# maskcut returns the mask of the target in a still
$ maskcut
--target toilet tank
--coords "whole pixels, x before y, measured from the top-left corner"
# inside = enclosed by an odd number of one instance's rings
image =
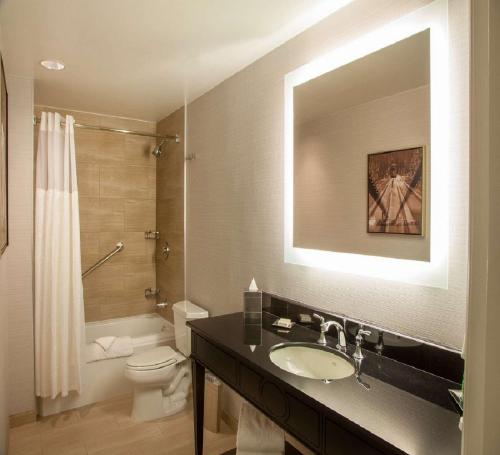
[[[178,302],[173,305],[174,320],[175,340],[176,347],[184,356],[188,357],[191,353],[191,330],[186,324],[187,321],[208,317],[208,312],[205,310],[189,301],[186,300]]]

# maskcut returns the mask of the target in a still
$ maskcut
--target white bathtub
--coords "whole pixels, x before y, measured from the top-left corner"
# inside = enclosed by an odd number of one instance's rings
[[[84,389],[82,394],[71,393],[68,397],[52,399],[38,399],[38,413],[43,417],[70,409],[76,408],[100,401],[132,392],[132,384],[124,378],[124,370],[127,357],[113,359],[109,359],[85,364],[82,372]],[[131,336],[134,348],[134,353],[143,351],[152,347],[163,345],[175,346],[174,337],[174,328],[172,324],[157,313],[86,323],[86,340],[88,344],[101,336]]]

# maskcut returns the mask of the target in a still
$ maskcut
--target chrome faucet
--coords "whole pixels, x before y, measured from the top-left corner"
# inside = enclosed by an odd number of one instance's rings
[[[368,336],[371,335],[371,332],[360,328],[355,338],[356,342],[356,348],[353,357],[356,360],[362,360],[364,357],[363,352],[362,354],[361,346],[364,340],[363,337],[364,335]]]
[[[326,345],[327,343],[325,335],[328,331],[331,326],[335,326],[337,330],[338,340],[336,347],[340,352],[346,352],[346,342],[345,333],[343,328],[341,324],[336,321],[325,321],[325,318],[317,314],[313,314],[314,317],[319,320],[320,324],[320,336],[317,342],[322,345]]]

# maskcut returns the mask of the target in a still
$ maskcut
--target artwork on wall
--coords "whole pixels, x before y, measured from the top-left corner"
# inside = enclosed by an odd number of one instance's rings
[[[2,255],[8,244],[8,158],[8,144],[7,137],[8,133],[7,124],[7,93],[5,75],[3,64],[3,61],[0,56],[0,137],[0,255]]]
[[[425,196],[424,191],[424,159],[425,151],[424,146],[406,149],[376,153],[368,155],[368,206],[367,233],[377,233],[423,235],[423,216]]]

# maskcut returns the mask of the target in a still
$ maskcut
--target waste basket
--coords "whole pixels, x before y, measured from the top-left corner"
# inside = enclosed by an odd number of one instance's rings
[[[214,375],[210,372],[205,373],[205,393],[204,416],[204,425],[206,429],[217,434],[220,430],[220,407],[222,386],[222,382]]]

